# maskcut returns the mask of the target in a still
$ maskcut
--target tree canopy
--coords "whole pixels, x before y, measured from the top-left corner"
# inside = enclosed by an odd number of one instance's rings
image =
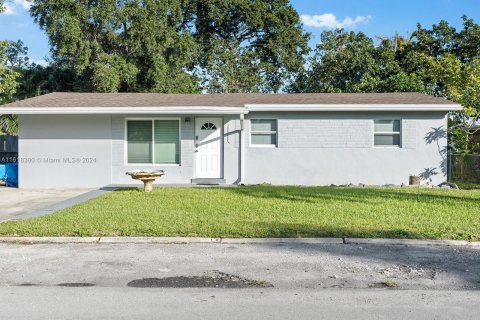
[[[0,104],[8,103],[14,100],[16,91],[18,84],[17,80],[19,76],[19,73],[8,65],[8,58],[9,42],[5,41],[0,41]],[[0,134],[6,133],[7,134],[17,134],[17,125],[16,116],[8,115],[0,115]]]
[[[54,60],[71,66],[76,77],[76,86],[83,90],[107,92],[124,91],[177,92],[198,92],[204,88],[212,92],[279,91],[290,74],[303,67],[303,55],[308,52],[308,35],[304,33],[298,14],[287,0],[188,0],[166,1],[151,0],[105,1],[79,1],[33,0],[31,13],[35,20],[46,32],[49,38]]]
[[[5,41],[0,41],[0,100],[0,104],[3,104],[12,101],[16,92],[16,89],[18,85],[17,80],[19,73],[12,68],[8,66],[8,57],[7,53],[9,46],[9,42]]]

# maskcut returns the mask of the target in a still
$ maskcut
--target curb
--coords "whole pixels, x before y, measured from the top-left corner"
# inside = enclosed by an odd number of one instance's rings
[[[402,239],[382,239],[360,238],[212,238],[190,237],[0,237],[0,243],[21,244],[122,244],[224,244],[353,244],[376,245],[394,245],[417,246],[454,246],[480,248],[480,242],[471,242],[460,240],[424,240]]]
[[[431,246],[455,246],[476,247],[480,248],[480,242],[472,242],[461,240],[426,240],[404,239],[384,239],[362,238],[345,238],[345,244],[357,244],[380,245],[404,245]]]
[[[95,244],[205,244],[209,243],[218,244],[307,244],[344,244],[343,238],[213,238],[191,237],[0,237],[0,243],[29,244],[65,244],[69,243],[88,244],[88,243]]]

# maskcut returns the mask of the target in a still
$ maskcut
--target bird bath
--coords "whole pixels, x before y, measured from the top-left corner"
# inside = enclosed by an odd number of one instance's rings
[[[158,178],[164,175],[166,173],[162,170],[157,170],[155,171],[134,171],[126,172],[126,175],[130,175],[133,179],[142,181],[144,184],[144,192],[148,192],[152,191],[153,187],[153,182]]]

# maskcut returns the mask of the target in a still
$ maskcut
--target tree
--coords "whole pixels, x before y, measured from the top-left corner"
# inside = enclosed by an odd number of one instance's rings
[[[480,58],[464,63],[453,55],[449,54],[441,59],[441,65],[440,76],[445,85],[444,90],[444,95],[450,99],[461,104],[464,108],[463,112],[459,112],[451,117],[451,125],[450,127],[453,141],[456,145],[457,150],[463,153],[467,153],[471,151],[470,141],[472,136],[480,129],[472,130],[475,125],[479,123],[480,117]]]
[[[0,41],[0,105],[10,102],[14,99],[14,95],[16,91],[18,85],[17,80],[19,73],[14,70],[7,64],[8,58],[7,54],[8,42],[6,41]],[[9,134],[16,134],[18,129],[17,126],[16,116],[10,115],[0,115],[0,133]]]
[[[442,20],[439,24],[434,24],[431,29],[424,29],[419,22],[417,25],[417,30],[412,35],[412,44],[415,51],[426,53],[428,55],[436,58],[442,56],[446,53],[450,53],[454,51],[456,47],[456,35],[457,37],[456,29],[450,26],[446,21]]]
[[[12,101],[18,85],[17,80],[19,75],[16,71],[9,67],[7,63],[8,59],[7,53],[8,43],[7,41],[0,41],[0,104],[4,104]]]
[[[6,50],[7,62],[11,68],[18,70],[25,68],[29,65],[28,49],[21,40],[15,41],[9,41]]]
[[[241,47],[238,43],[223,41],[217,41],[217,43],[211,51],[209,60],[205,68],[201,70],[204,88],[205,87],[209,93],[230,93],[253,92],[258,92],[262,90],[262,80],[259,71],[259,63],[255,62],[252,52]]]
[[[480,56],[480,26],[466,16],[463,16],[463,29],[457,34],[456,39],[456,45],[455,49],[456,56],[462,60],[463,62],[472,60]]]
[[[108,1],[79,1],[33,0],[31,13],[35,20],[48,34],[54,59],[64,61],[71,65],[77,79],[77,85],[84,90],[108,91],[200,92],[200,81],[212,92],[279,91],[286,80],[303,65],[303,56],[308,50],[308,35],[303,32],[299,16],[287,0],[190,0],[168,1],[150,0]]]
[[[197,78],[187,71],[196,52],[194,42],[183,13],[186,1],[158,1],[154,0],[136,1],[77,1],[33,0],[31,9],[31,13],[37,23],[46,31],[50,41],[54,61],[63,61],[70,65],[77,78],[75,86],[87,91],[144,91],[167,92],[196,92],[199,88],[195,85]]]
[[[308,43],[309,35],[303,32],[299,16],[288,0],[195,0],[192,9],[195,26],[194,36],[200,48],[199,67],[204,71],[207,87],[218,93],[218,82],[222,83],[222,92],[234,92],[255,91],[276,92],[280,91],[286,81],[303,67],[304,57],[309,52]],[[210,78],[214,79],[210,86]]]
[[[326,31],[322,33],[321,42],[317,45],[314,56],[310,61],[310,68],[301,72],[289,90],[295,92],[401,92],[414,91],[423,92],[427,91],[422,78],[417,77],[413,72],[406,72],[400,63],[399,58],[404,49],[406,43],[397,35],[394,39],[384,38],[379,45],[375,45],[374,40],[362,33],[349,32],[339,29],[332,31]]]
[[[418,23],[417,29],[412,35],[412,47],[415,51],[424,53],[435,58],[440,58],[448,54],[452,54],[463,62],[470,61],[480,55],[480,26],[466,16],[463,16],[463,29],[459,31],[452,27],[447,22],[443,20],[438,24],[434,24],[431,29],[425,29]]]
[[[346,32],[342,29],[322,32],[321,41],[316,47],[313,58],[310,61],[310,69],[300,75],[296,82],[293,85],[291,91],[310,92],[362,92],[364,86],[371,86],[376,79],[376,76],[379,71],[375,58],[375,46],[372,39],[362,33]]]

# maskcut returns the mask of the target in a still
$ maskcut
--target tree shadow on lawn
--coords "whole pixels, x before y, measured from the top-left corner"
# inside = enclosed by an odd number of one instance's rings
[[[407,270],[412,267],[430,271],[434,274],[445,272],[461,280],[461,284],[456,289],[480,290],[480,249],[464,247],[453,247],[444,245],[432,246],[410,245],[344,244],[319,244],[297,243],[261,243],[256,245],[275,250],[308,253],[322,252],[336,256],[341,255],[364,263],[369,261],[373,264],[379,262],[386,262]],[[261,225],[271,230],[270,237],[297,237],[301,236],[316,237],[330,237],[361,238],[369,237],[376,238],[394,238],[417,239],[425,238],[424,234],[400,229],[380,230],[369,230],[367,236],[365,230],[355,230],[336,227],[324,227],[320,228],[302,224],[284,224],[273,223]],[[434,276],[431,280],[436,280]],[[435,281],[431,284],[435,286]]]
[[[438,201],[460,202],[466,202],[474,204],[480,203],[480,197],[470,197],[459,194],[455,195],[456,190],[451,190],[451,194],[441,194],[433,190],[420,189],[423,191],[392,188],[367,188],[345,187],[289,187],[285,186],[278,187],[251,186],[226,189],[233,193],[253,197],[268,199],[274,199],[307,202],[319,202],[319,200],[335,200],[362,203],[379,199],[390,199],[395,200],[428,203],[438,203]]]
[[[283,238],[300,238],[304,237],[319,238],[323,237],[344,238],[378,238],[401,239],[443,239],[447,238],[444,232],[439,231],[435,234],[428,230],[423,231],[414,229],[414,223],[412,222],[412,230],[407,230],[401,227],[388,227],[381,229],[376,229],[367,225],[358,224],[352,223],[351,226],[334,225],[330,225],[319,222],[314,224],[300,223],[289,223],[273,221],[263,222],[265,221],[240,221],[246,230],[250,230],[248,237]],[[470,239],[470,241],[480,241],[480,232],[473,235],[462,231],[457,233],[449,233],[448,237],[452,239]],[[242,234],[232,234],[236,237],[240,237],[245,236]]]

